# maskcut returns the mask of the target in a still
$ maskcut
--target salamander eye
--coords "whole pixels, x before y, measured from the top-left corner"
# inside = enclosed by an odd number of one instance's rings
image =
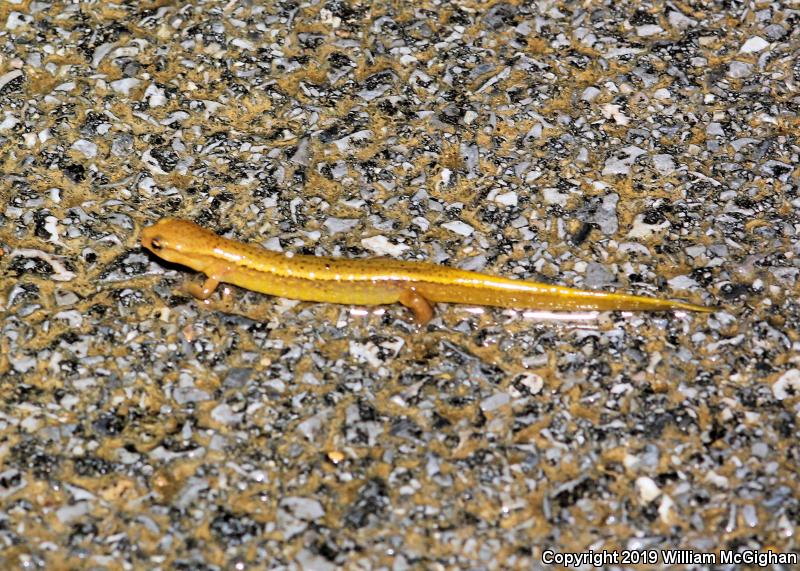
[[[150,244],[153,250],[158,251],[159,251],[163,248],[162,239],[163,238],[157,237],[156,237],[152,239]]]

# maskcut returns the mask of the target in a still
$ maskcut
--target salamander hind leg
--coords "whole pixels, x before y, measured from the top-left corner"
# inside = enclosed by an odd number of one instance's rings
[[[417,292],[410,289],[405,289],[400,292],[399,302],[408,308],[413,312],[415,319],[420,325],[424,325],[433,317],[434,311],[432,306],[429,301]]]

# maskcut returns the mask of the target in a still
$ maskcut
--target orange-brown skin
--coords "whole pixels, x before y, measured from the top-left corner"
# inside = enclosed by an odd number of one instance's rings
[[[657,311],[678,310],[708,312],[714,309],[683,302],[623,294],[584,290],[505,278],[426,263],[383,258],[346,260],[334,258],[284,254],[224,238],[189,221],[166,218],[141,231],[141,244],[164,260],[187,266],[208,276],[203,285],[191,284],[188,291],[200,299],[208,299],[221,281],[266,294],[300,300],[361,305],[400,303],[411,309],[419,323],[425,323],[433,317],[432,302],[447,302],[538,310],[621,310]]]

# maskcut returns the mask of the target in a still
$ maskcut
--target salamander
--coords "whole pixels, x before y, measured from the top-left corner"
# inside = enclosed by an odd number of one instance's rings
[[[284,254],[222,237],[190,221],[165,217],[141,232],[141,244],[160,258],[194,269],[208,276],[203,284],[189,284],[188,291],[198,299],[207,299],[222,282],[270,295],[298,300],[359,305],[376,305],[400,303],[411,310],[417,322],[424,324],[433,317],[433,303],[442,302],[524,309],[559,311],[599,310],[652,311],[679,310],[709,312],[715,309],[690,303],[628,294],[587,290],[507,278],[428,263],[397,260],[390,258],[350,259]]]

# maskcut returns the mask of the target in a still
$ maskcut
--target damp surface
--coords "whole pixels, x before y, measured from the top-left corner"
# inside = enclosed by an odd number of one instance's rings
[[[788,2],[348,2],[67,3],[15,0],[0,4],[0,554],[5,568],[180,569],[283,568],[288,569],[535,568],[546,551],[658,549],[797,551],[800,372],[798,105],[799,12]],[[719,308],[713,314],[545,313],[438,305],[436,319],[419,328],[401,306],[371,308],[293,302],[231,288],[230,299],[193,300],[182,286],[202,277],[157,259],[139,246],[139,231],[164,216],[184,217],[228,237],[286,252],[355,258],[381,256],[432,262],[539,282],[687,300]]]

